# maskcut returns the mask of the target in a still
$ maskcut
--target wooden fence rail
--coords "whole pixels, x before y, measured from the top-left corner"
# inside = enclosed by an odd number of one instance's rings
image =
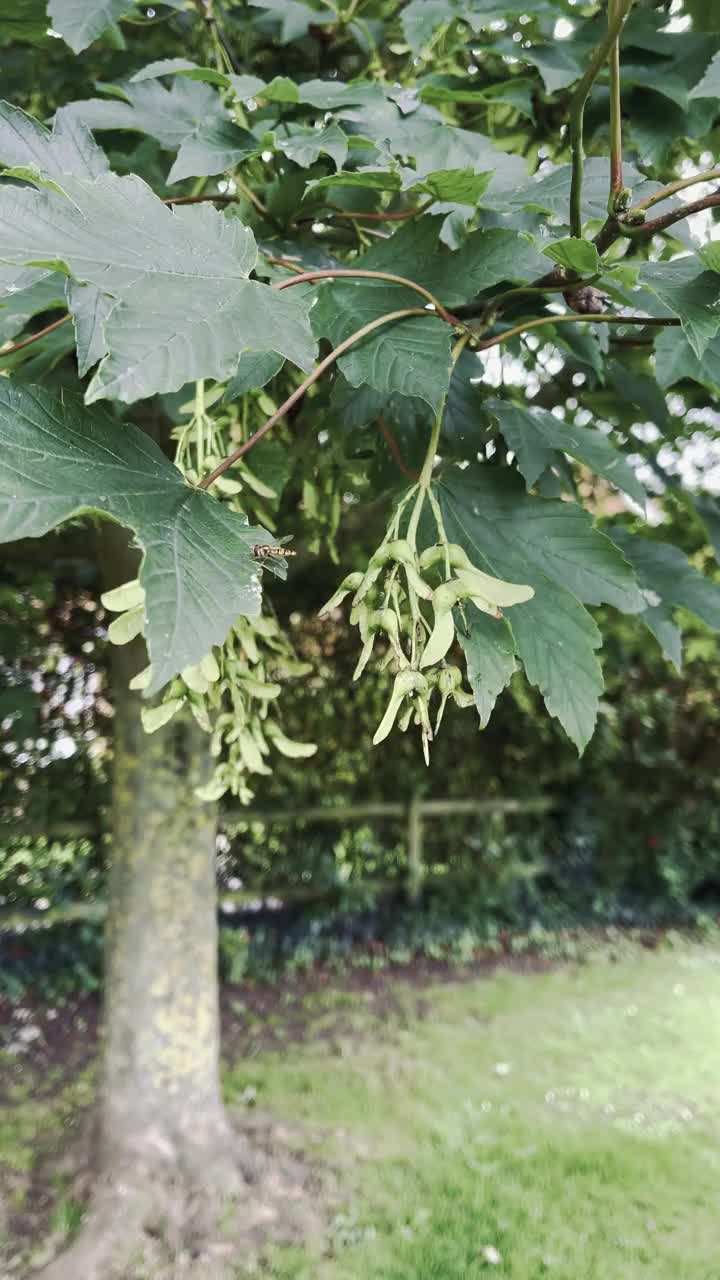
[[[547,812],[553,805],[547,797],[503,798],[492,800],[454,799],[425,799],[414,793],[407,802],[384,802],[268,811],[244,808],[227,808],[222,811],[221,828],[233,828],[255,822],[266,824],[303,822],[340,824],[369,819],[404,819],[406,827],[407,863],[404,883],[408,901],[417,902],[426,879],[424,859],[424,826],[426,819],[458,815],[480,815]],[[59,908],[24,910],[0,907],[0,933],[82,920],[97,920],[105,917],[106,903],[99,901],[70,903]],[[279,899],[288,902],[329,896],[342,886],[336,884],[323,889],[307,885],[294,885],[245,889],[240,892],[220,892],[220,909],[227,912],[259,900]],[[98,837],[101,833],[99,822],[52,822],[45,826],[0,824],[0,839],[28,835],[44,835],[50,838]],[[369,879],[352,882],[355,886],[378,890],[402,886],[404,881]]]

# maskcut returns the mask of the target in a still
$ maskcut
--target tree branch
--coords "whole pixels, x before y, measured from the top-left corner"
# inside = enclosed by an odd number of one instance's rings
[[[570,289],[577,290],[593,284],[600,278],[596,275],[584,280],[570,281],[566,278],[547,280],[543,283],[537,282],[512,288],[485,299],[460,305],[455,308],[455,317],[461,321],[478,316],[485,318],[516,298],[527,296],[542,296],[552,292],[566,292]]]
[[[650,236],[663,231],[678,222],[694,214],[711,208],[720,206],[720,192],[693,202],[688,202],[678,209],[673,210],[657,218],[645,222],[637,226],[621,224],[621,234],[632,239],[645,236]]]
[[[433,294],[423,286],[407,278],[386,272],[355,269],[320,269],[315,271],[303,272],[291,278],[274,283],[271,287],[279,291],[304,282],[338,278],[362,278],[383,280],[387,282],[398,284],[413,290],[429,302],[445,322],[454,326],[458,323],[457,318],[451,315]]]
[[[569,127],[572,156],[572,174],[570,200],[570,220],[571,236],[578,238],[582,237],[581,201],[584,163],[583,140],[583,127],[585,106],[594,82],[619,36],[634,0],[614,0],[614,11],[605,36],[593,52],[590,62],[571,99],[569,111]]]
[[[427,316],[428,312],[421,308],[408,308],[386,314],[368,323],[352,334],[329,353],[303,382],[249,439],[231,453],[207,476],[199,484],[199,489],[207,489],[226,471],[258,442],[277,422],[283,418],[305,393],[342,354],[371,333],[385,324],[412,316]]]

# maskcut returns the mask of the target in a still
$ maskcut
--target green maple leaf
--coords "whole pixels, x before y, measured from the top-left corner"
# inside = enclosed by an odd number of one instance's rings
[[[134,8],[134,0],[48,0],[48,16],[54,30],[60,34],[75,53],[80,53],[86,48],[106,30]]]
[[[609,480],[644,508],[647,495],[628,462],[599,431],[564,422],[548,411],[538,408],[525,408],[504,400],[492,398],[484,406],[493,414],[508,445],[517,455],[519,468],[530,488],[553,462],[557,451],[568,454]]]
[[[594,528],[590,516],[574,504],[529,497],[517,475],[474,464],[464,469],[449,468],[438,485],[438,495],[448,538],[463,546],[477,567],[506,580],[533,585],[535,598],[513,609],[507,623],[528,679],[540,689],[550,714],[556,717],[580,751],[592,735],[603,682],[595,651],[600,645],[599,631],[582,604],[612,603],[629,612],[640,612],[645,604],[629,565],[604,535]],[[509,662],[501,663],[498,655],[498,671],[509,671]]]
[[[229,510],[209,494],[189,486],[156,444],[136,427],[119,423],[102,408],[88,409],[74,395],[58,400],[40,388],[23,386],[0,379],[0,437],[3,461],[0,477],[0,540],[9,542],[24,537],[39,537],[75,515],[97,511],[133,530],[144,554],[139,578],[146,592],[146,636],[153,669],[152,694],[186,666],[195,664],[216,644],[221,643],[238,614],[255,615],[260,612],[261,594],[258,569],[251,547],[273,541],[263,528],[249,528],[244,517]]]

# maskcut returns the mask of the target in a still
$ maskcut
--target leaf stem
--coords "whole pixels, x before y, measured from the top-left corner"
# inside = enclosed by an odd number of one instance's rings
[[[614,43],[618,38],[634,0],[614,0],[614,10],[605,36],[595,48],[587,68],[571,98],[569,110],[569,130],[572,155],[572,172],[570,202],[570,227],[572,236],[579,239],[582,235],[582,220],[581,205],[584,162],[583,139],[584,109],[594,82],[606,61]]]
[[[214,11],[213,0],[194,0],[195,5],[207,27],[213,47],[218,71],[222,72],[226,71],[237,73],[239,69],[231,50],[226,40]]]
[[[608,211],[612,213],[617,211],[619,198],[623,189],[622,139],[621,92],[619,44],[619,31],[611,46],[609,56],[610,120],[610,192],[608,206]],[[617,12],[618,0],[608,0],[608,23],[610,27]]]
[[[340,278],[355,278],[376,279],[405,286],[413,290],[432,304],[439,316],[449,324],[454,325],[458,322],[431,292],[421,285],[404,277],[387,272],[356,269],[320,269],[315,271],[303,272],[291,278],[274,283],[271,287],[277,290],[281,290],[303,282]]]
[[[250,438],[232,452],[207,476],[203,478],[198,487],[206,490],[227,470],[246,453],[280,420],[284,417],[306,392],[341,355],[355,344],[382,326],[389,323],[413,316],[427,316],[428,312],[421,308],[408,308],[385,314],[366,324],[352,334],[329,353],[300,385]]]
[[[430,488],[434,463],[437,454],[442,423],[448,394],[446,390],[441,400],[432,430],[417,487],[417,496],[408,527],[407,539],[411,547],[415,548],[417,530],[423,505]],[[453,348],[451,356],[451,373],[463,349],[469,340],[470,333],[461,336]]]
[[[0,350],[0,359],[9,356],[29,346],[55,330],[71,319],[71,315],[68,313],[25,339],[12,345],[8,346]]]

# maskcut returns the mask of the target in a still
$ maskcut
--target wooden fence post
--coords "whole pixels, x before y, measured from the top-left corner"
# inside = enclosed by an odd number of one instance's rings
[[[420,899],[424,877],[423,850],[423,817],[419,793],[414,792],[408,806],[408,859],[407,896],[410,903],[416,905]]]
[[[304,821],[337,823],[372,818],[405,819],[407,824],[408,862],[405,884],[406,896],[411,903],[418,903],[427,876],[423,858],[424,820],[452,814],[507,813],[542,813],[554,808],[549,797],[501,798],[490,800],[450,799],[421,799],[418,792],[406,804],[400,801],[313,807],[305,809],[262,811],[239,807],[223,811],[226,830],[240,823],[258,821],[263,823]],[[72,903],[46,911],[35,908],[0,907],[0,933],[23,928],[46,927],[51,924],[74,920],[103,918],[106,907],[102,901]],[[39,824],[0,823],[0,842],[23,835],[44,834],[51,838],[70,838],[102,834],[99,821]],[[240,892],[221,893],[221,905],[227,911],[269,895],[270,889],[247,886]],[[326,896],[327,892],[305,885],[276,885],[270,895],[293,901]],[[372,879],[362,882],[376,889],[396,889],[401,881],[394,877],[386,880]],[[451,879],[454,874],[450,866],[433,872],[435,880]],[[646,804],[646,796],[632,797],[630,802]]]

